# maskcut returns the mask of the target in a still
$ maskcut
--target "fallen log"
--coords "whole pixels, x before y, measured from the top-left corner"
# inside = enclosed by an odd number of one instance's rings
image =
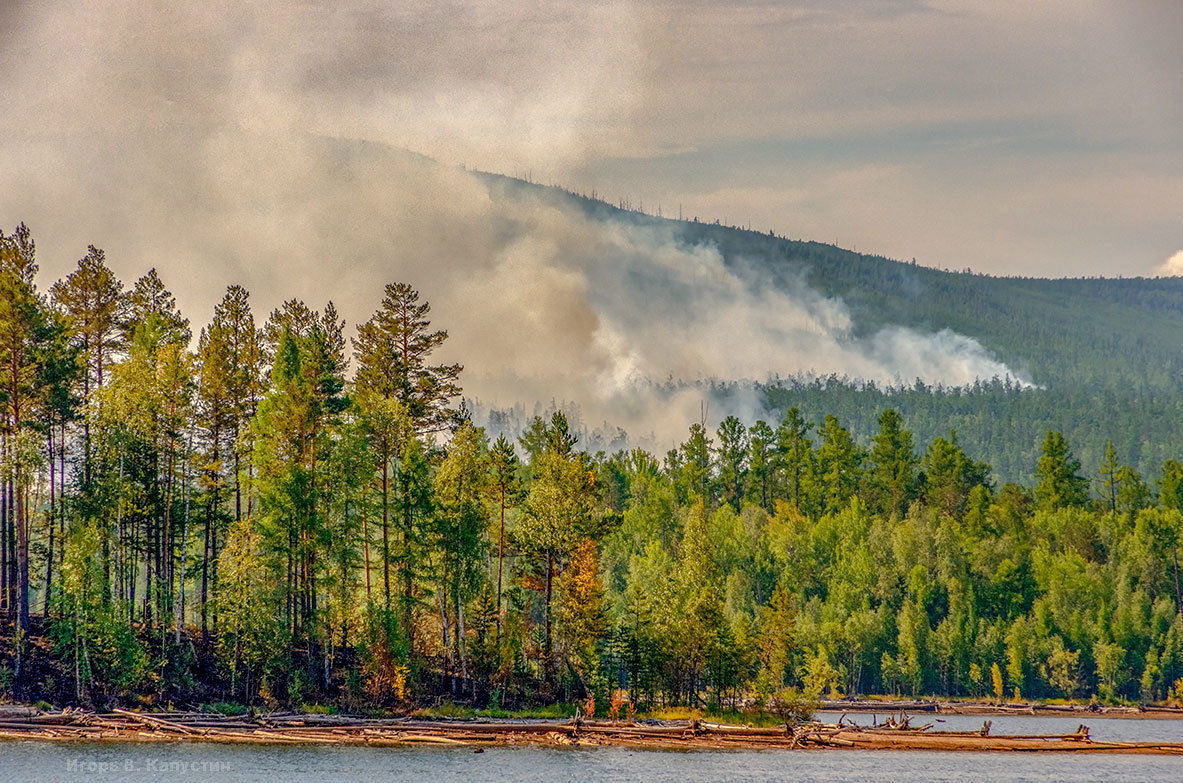
[[[1074,734],[991,735],[986,725],[979,731],[934,731],[931,724],[913,728],[905,715],[884,725],[863,727],[845,722],[834,724],[811,723],[792,727],[759,727],[702,721],[656,722],[652,723],[582,720],[564,722],[527,720],[515,721],[402,719],[395,721],[336,716],[324,720],[293,714],[211,719],[207,713],[180,712],[148,714],[119,710],[109,713],[58,713],[52,723],[35,722],[22,716],[0,716],[0,739],[42,739],[175,740],[235,743],[312,744],[355,744],[381,747],[414,744],[459,745],[571,744],[664,748],[844,748],[935,750],[1093,752],[1183,754],[1183,743],[1114,743],[1093,741],[1083,724]]]
[[[118,708],[114,708],[114,713],[151,726],[177,732],[188,735],[200,734],[202,732],[179,723],[150,715],[132,712]]]

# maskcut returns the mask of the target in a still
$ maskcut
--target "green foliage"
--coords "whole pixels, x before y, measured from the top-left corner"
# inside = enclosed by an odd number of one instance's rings
[[[0,356],[6,369],[0,389],[7,571],[21,601],[5,604],[21,614],[43,584],[60,681],[54,700],[105,705],[147,699],[404,709],[434,697],[504,709],[593,698],[594,702],[726,711],[756,697],[786,721],[805,719],[821,696],[872,692],[1152,700],[1179,699],[1183,674],[1183,468],[1172,450],[1182,440],[1183,402],[1168,380],[1177,364],[1176,283],[996,281],[1016,296],[1006,313],[1032,318],[1037,339],[1015,334],[1013,322],[994,323],[979,334],[1003,356],[1017,344],[1037,355],[1083,356],[1066,326],[1032,316],[1037,301],[1064,316],[1051,291],[1070,288],[1092,304],[1128,369],[1155,357],[1161,364],[1125,377],[1090,360],[1097,382],[1032,388],[1001,379],[963,389],[879,388],[832,378],[789,381],[763,389],[770,418],[750,424],[728,415],[714,431],[701,420],[661,459],[640,449],[608,455],[581,452],[575,428],[562,412],[534,419],[515,447],[505,436],[493,442],[454,408],[460,367],[433,359],[447,332],[429,329],[427,305],[409,285],[394,284],[353,345],[356,375],[349,379],[342,321],[330,302],[319,313],[292,299],[257,330],[243,289],[231,287],[189,353],[189,324],[158,276],[149,271],[127,295],[95,247],[46,302],[35,292],[32,239],[21,226],[0,244]],[[964,314],[949,302],[982,291],[981,280],[879,263],[826,248],[747,236],[806,269],[832,271],[864,332],[900,308],[906,279],[934,285],[936,322],[957,328]],[[27,636],[16,622],[17,654],[0,683],[12,690],[35,684],[22,666]],[[1135,305],[1150,311],[1142,339],[1123,318]],[[1105,334],[1086,327],[1084,343]]]
[[[74,527],[66,541],[61,573],[62,582],[51,630],[58,656],[70,666],[75,700],[104,707],[125,699],[147,686],[152,675],[148,656],[130,626],[123,618],[120,606],[112,603],[105,591],[102,566],[98,556],[99,530],[93,522],[81,522]]]
[[[1081,464],[1072,454],[1062,434],[1048,430],[1043,445],[1043,453],[1039,461],[1036,473],[1038,480],[1035,490],[1036,501],[1043,509],[1054,510],[1064,507],[1085,505],[1088,498],[1088,481],[1080,474]]]
[[[213,602],[223,620],[217,640],[217,656],[230,675],[230,691],[247,703],[254,703],[269,668],[283,663],[283,648],[287,645],[286,630],[280,623],[275,607],[280,596],[275,580],[264,559],[264,542],[253,519],[245,518],[231,526],[227,540],[219,556],[219,581]]]

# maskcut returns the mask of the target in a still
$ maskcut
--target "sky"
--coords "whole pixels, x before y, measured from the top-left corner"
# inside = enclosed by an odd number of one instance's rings
[[[188,126],[302,131],[391,143],[449,162],[551,182],[672,214],[697,215],[945,268],[1041,276],[1152,274],[1183,248],[1183,47],[1183,4],[1167,1],[1070,2],[827,0],[796,2],[423,2],[177,3],[99,0],[65,3],[6,0],[0,45],[2,211],[6,221],[39,217],[19,187],[46,170],[39,158],[119,155],[124,146],[165,145]],[[50,184],[59,212],[77,211],[69,181]]]
[[[587,395],[634,381],[829,370],[883,379],[912,374],[954,383],[1003,368],[965,336],[886,332],[864,345],[848,342],[845,305],[799,286],[787,301],[772,301],[755,280],[734,278],[708,250],[683,257],[668,237],[589,226],[545,203],[501,203],[465,169],[498,172],[562,186],[668,216],[699,217],[937,267],[1004,275],[1123,276],[1183,273],[1183,48],[1183,3],[1138,0],[1057,2],[870,0],[615,2],[318,1],[174,3],[148,0],[0,1],[0,229],[25,221],[36,239],[44,286],[69,272],[91,243],[104,248],[112,268],[128,283],[154,265],[198,326],[230,282],[247,285],[260,317],[288,297],[335,301],[352,325],[372,313],[384,282],[409,278],[431,300],[459,355],[498,357],[503,376],[475,386],[489,397]],[[775,350],[749,356],[671,319],[641,321],[636,310],[681,315],[691,298],[700,312],[719,310]],[[688,293],[648,309],[642,291]],[[807,335],[824,337],[821,350],[803,350]],[[687,269],[711,285],[686,287]],[[399,151],[408,150],[440,162],[432,167]],[[653,287],[624,290],[640,278]]]

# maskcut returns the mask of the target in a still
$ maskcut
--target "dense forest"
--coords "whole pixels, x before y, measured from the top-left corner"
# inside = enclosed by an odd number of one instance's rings
[[[911,415],[942,418],[921,387],[887,398],[872,419],[853,422],[805,383],[770,389],[778,416],[748,424],[728,416],[715,431],[691,422],[684,442],[665,453],[587,451],[562,412],[534,418],[518,439],[488,438],[462,404],[462,368],[433,359],[448,332],[431,328],[428,305],[408,283],[388,284],[381,305],[350,341],[331,301],[317,311],[295,299],[257,320],[245,289],[230,285],[208,324],[195,331],[154,269],[127,287],[92,246],[69,276],[39,291],[34,241],[23,225],[0,239],[0,455],[0,689],[10,698],[93,705],[190,703],[331,704],[350,709],[401,708],[442,698],[510,708],[593,697],[598,705],[735,704],[817,694],[893,693],[1159,701],[1183,699],[1183,603],[1177,551],[1183,532],[1183,463],[1164,455],[1151,471],[1130,462],[1127,441],[1114,437],[1086,470],[1062,431],[1048,426],[1027,449],[1029,482],[1003,482],[966,442],[958,418],[920,440],[908,430]],[[955,395],[1018,412],[1041,394],[987,384]],[[1122,423],[1100,417],[1081,423],[1101,433]]]
[[[708,246],[718,251],[724,262],[758,284],[792,290],[801,280],[812,290],[841,300],[850,313],[856,335],[865,336],[892,324],[934,333],[946,329],[972,338],[1035,385],[1025,391],[1003,382],[984,382],[971,388],[935,388],[906,377],[893,389],[845,378],[789,378],[762,388],[767,419],[778,419],[795,404],[813,420],[835,414],[867,445],[880,412],[889,406],[905,414],[911,429],[928,441],[955,428],[963,445],[991,465],[995,479],[1031,485],[1044,434],[1048,428],[1066,434],[1088,473],[1098,471],[1110,439],[1124,459],[1144,474],[1153,475],[1183,440],[1183,397],[1177,384],[1183,368],[1183,277],[1050,279],[992,276],[968,271],[946,271],[808,241],[698,219],[676,220],[642,212],[627,200],[615,205],[555,187],[543,187],[499,175],[485,174],[488,185],[499,199],[541,199],[581,210],[596,220],[628,222],[665,231],[685,247]],[[702,390],[722,410],[736,389],[733,379],[719,378],[716,387]]]

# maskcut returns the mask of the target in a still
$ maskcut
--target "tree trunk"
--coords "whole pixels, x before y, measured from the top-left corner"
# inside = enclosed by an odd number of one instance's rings
[[[10,564],[9,543],[9,520],[8,483],[4,482],[0,484],[0,608],[6,612],[11,609],[9,589],[9,568]],[[4,435],[0,442],[0,459],[7,463],[8,437]]]
[[[15,524],[17,541],[18,619],[21,638],[18,644],[18,651],[22,647],[30,626],[29,605],[29,544],[27,511],[22,482],[22,468],[19,458],[14,461],[14,481],[16,488]]]
[[[366,597],[368,603],[371,599],[370,543],[368,533],[368,516],[363,507],[362,518],[363,550]],[[348,503],[346,500],[345,509],[346,518],[348,515]]]
[[[545,646],[544,653],[546,672],[546,678],[549,682],[553,668],[552,621],[552,593],[554,562],[553,552],[547,552],[546,576],[545,619]]]
[[[382,546],[383,556],[383,572],[385,604],[388,613],[391,608],[390,561],[389,542],[389,460],[384,456],[382,470],[382,530],[383,542]]]
[[[500,517],[498,555],[497,598],[497,616],[496,625],[498,640],[500,637],[502,618],[502,575],[504,554],[505,522],[506,493],[504,485],[500,490]]]
[[[48,618],[50,613],[50,598],[52,590],[52,578],[54,555],[54,538],[56,518],[55,489],[55,479],[56,469],[54,449],[54,436],[52,422],[48,429],[48,460],[50,471],[49,486],[50,490],[48,520],[48,545],[47,549],[45,587],[43,610],[43,617]]]
[[[201,626],[203,646],[208,645],[209,641],[208,612],[208,593],[210,554],[211,550],[212,506],[207,504],[204,531],[203,553],[201,581]]]
[[[190,432],[186,457],[184,495],[184,512],[180,545],[180,568],[179,581],[174,616],[174,643],[178,648],[181,643],[181,635],[184,622],[185,600],[185,588],[187,561],[187,549],[190,506],[190,473],[192,461],[192,429]]]

